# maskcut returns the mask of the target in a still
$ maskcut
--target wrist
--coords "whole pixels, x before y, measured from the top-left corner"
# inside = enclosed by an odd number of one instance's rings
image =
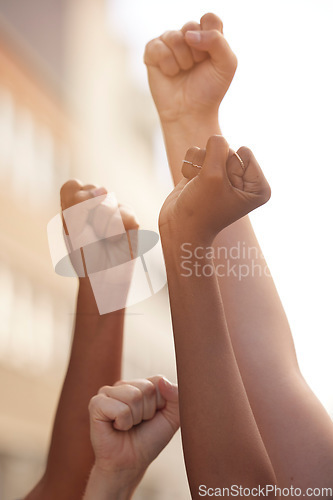
[[[162,241],[163,252],[170,290],[175,287],[179,290],[184,290],[193,290],[193,286],[197,286],[198,283],[203,284],[203,280],[207,279],[211,280],[215,274],[214,257],[214,251],[212,246],[202,243],[190,241],[180,243],[179,241],[170,244],[165,241]]]
[[[164,134],[174,133],[178,133],[180,132],[185,135],[195,135],[206,144],[208,138],[212,135],[220,135],[221,131],[218,118],[218,110],[211,113],[203,114],[205,113],[195,112],[183,114],[177,117],[169,118],[160,116],[160,121]]]
[[[85,277],[86,278],[80,278],[79,282],[77,304],[77,316],[79,316],[94,318],[101,324],[107,323],[114,320],[116,318],[123,318],[125,312],[125,308],[124,308],[104,314],[100,314],[97,305],[95,296],[89,278]]]
[[[85,495],[83,500],[129,500],[132,496],[135,489],[141,478],[134,478],[129,474],[127,472],[123,474],[117,472],[107,471],[95,464],[92,469]]]
[[[166,224],[159,228],[164,257],[177,261],[182,259],[182,253],[185,248],[194,248],[207,249],[211,247],[215,237],[210,237],[205,234],[204,236],[198,232],[188,230],[188,228],[183,230],[180,228],[173,228],[172,225]]]
[[[177,216],[177,220],[170,216],[168,220],[160,214],[159,225],[159,231],[162,245],[175,248],[184,243],[190,243],[194,245],[200,245],[206,247],[211,245],[215,238],[216,234],[206,228],[192,227],[197,225],[189,223],[189,218],[181,219],[183,218]]]

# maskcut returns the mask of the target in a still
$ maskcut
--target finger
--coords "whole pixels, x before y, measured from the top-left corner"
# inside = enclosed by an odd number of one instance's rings
[[[128,230],[132,230],[137,229],[139,228],[139,224],[137,220],[136,215],[132,207],[129,206],[124,204],[119,204],[119,209],[125,229]]]
[[[166,405],[163,410],[163,415],[167,420],[171,426],[175,433],[179,427],[180,423],[179,407],[178,394],[178,388],[177,384],[174,384],[165,378],[161,378],[158,383],[158,387],[161,395],[166,401]]]
[[[158,387],[161,395],[167,402],[174,403],[178,403],[178,388],[177,384],[174,384],[164,377],[158,381]]]
[[[160,38],[152,40],[146,46],[144,57],[144,61],[146,65],[158,66],[164,75],[171,77],[179,73],[180,68],[175,57],[170,49]]]
[[[73,198],[77,192],[81,190],[83,185],[82,185],[81,181],[80,181],[76,179],[73,179],[68,181],[64,184],[63,185],[60,190],[60,198],[61,206],[62,210],[63,210],[73,205]]]
[[[102,239],[112,237],[118,235],[124,234],[125,231],[118,203],[114,195],[110,194],[107,198],[102,200],[102,201],[91,213],[89,220],[96,234]]]
[[[243,189],[245,192],[254,194],[259,196],[262,200],[260,204],[266,203],[269,199],[271,195],[271,191],[270,186],[267,180],[254,155],[250,149],[246,147],[240,147],[237,152],[239,156],[242,160],[245,166],[243,177]]]
[[[159,381],[164,378],[164,377],[160,375],[157,375],[155,376],[147,378],[152,382],[155,387],[156,393],[156,408],[159,410],[164,408],[166,403],[166,400],[163,398],[159,389]]]
[[[88,184],[83,186],[82,185],[82,190],[87,191],[91,191],[93,192],[98,189],[96,185],[92,184]]]
[[[143,397],[143,409],[142,420],[149,420],[154,417],[157,409],[157,402],[156,389],[154,384],[150,380],[146,379],[137,379],[130,381],[119,381],[114,385],[120,385],[129,384],[133,386],[138,388],[142,393]]]
[[[219,135],[214,136],[210,137],[207,143],[205,159],[203,165],[202,172],[202,176],[214,178],[223,180],[227,175],[226,168],[226,164],[229,152],[229,146],[225,138]]]
[[[76,194],[75,198],[76,204],[85,202],[89,200],[89,203],[84,203],[81,208],[88,212],[91,212],[97,207],[103,203],[105,199],[107,194],[107,190],[103,187],[97,187],[94,185],[87,185],[82,187],[82,189]]]
[[[107,190],[103,187],[97,188],[95,185],[91,184],[83,186],[81,182],[75,179],[67,181],[61,188],[60,191],[60,197],[62,210],[69,208],[74,205],[82,202],[92,198],[107,194]],[[98,203],[101,201],[99,199]]]
[[[115,399],[124,403],[129,407],[132,414],[133,425],[137,425],[142,421],[143,411],[143,396],[141,391],[136,387],[126,383],[124,384],[118,383],[113,386],[105,386],[99,390],[99,394],[104,394],[109,397]]]
[[[97,209],[98,209],[102,206],[107,194],[106,188],[95,188],[93,189],[85,190],[83,189],[75,193],[72,199],[73,206],[76,206],[75,210],[68,207],[70,210],[66,209],[63,213],[68,227],[70,226],[71,230],[76,233],[81,231],[87,222],[93,219]]]
[[[182,31],[166,31],[160,38],[167,46],[172,52],[180,68],[185,71],[190,69],[193,65],[194,61],[191,50],[187,43],[185,41],[184,35]]]
[[[72,237],[73,235],[82,230],[88,218],[89,212],[103,201],[107,192],[105,188],[98,188],[94,185],[89,185],[83,186],[81,182],[77,180],[70,180],[63,185],[60,191],[61,208],[63,212],[62,217],[64,228],[67,236],[71,230]],[[68,209],[81,203],[83,204],[74,210],[67,211]],[[88,203],[83,203],[89,200],[91,201]]]
[[[215,30],[201,31],[186,31],[185,38],[188,44],[193,48],[203,51],[207,51],[216,68],[220,69],[222,72],[235,73],[237,66],[237,59],[223,35],[219,30],[213,29]]]
[[[218,16],[213,13],[206,13],[201,17],[200,21],[200,25],[202,30],[217,30],[223,33],[223,24],[221,20]]]
[[[92,422],[113,422],[113,427],[118,430],[126,431],[132,428],[134,424],[133,423],[132,413],[128,405],[116,399],[111,398],[104,394],[99,394],[90,399],[89,408],[90,418]]]
[[[243,177],[248,164],[248,155],[240,155],[239,152],[235,153],[230,147],[226,167],[229,180],[233,187],[242,190],[244,189],[244,184]]]
[[[200,172],[205,158],[206,150],[198,148],[192,148],[188,151],[183,163],[182,170],[182,174],[186,179],[191,179],[197,176]]]
[[[201,62],[207,58],[208,54],[202,51],[197,50],[192,47],[190,47],[190,48],[194,62],[197,63]],[[181,30],[184,36],[187,31],[200,31],[201,29],[201,25],[193,21],[190,21],[183,26]],[[185,42],[187,43],[186,40],[185,38]]]

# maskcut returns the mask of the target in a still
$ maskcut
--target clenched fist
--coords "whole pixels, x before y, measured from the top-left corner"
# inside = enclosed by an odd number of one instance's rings
[[[233,78],[237,65],[237,60],[223,35],[223,28],[222,21],[214,14],[208,13],[201,18],[200,23],[190,22],[186,24],[178,31],[168,31],[147,44],[144,56],[144,61],[147,66],[150,89],[162,123],[185,119],[192,116],[203,119],[212,115],[216,115],[220,104]]]
[[[223,229],[261,205],[267,202],[270,197],[270,187],[251,151],[246,148],[240,148],[237,154],[230,150],[227,141],[221,136],[212,136],[208,141],[206,149],[190,148],[187,153],[184,161],[182,171],[184,178],[176,187],[166,200],[161,210],[159,222],[161,234],[170,234],[210,244],[218,233]]]

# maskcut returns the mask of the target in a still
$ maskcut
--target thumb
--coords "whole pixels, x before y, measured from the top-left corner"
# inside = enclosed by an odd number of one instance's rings
[[[185,35],[185,40],[191,48],[202,51],[207,51],[211,58],[217,68],[221,68],[225,72],[226,70],[234,72],[236,71],[237,63],[237,59],[223,35],[220,31],[215,29],[213,30],[187,31]]]
[[[161,411],[164,417],[170,424],[174,432],[177,430],[180,424],[179,410],[178,397],[178,388],[177,384],[172,383],[164,377],[158,381],[158,389],[162,397],[166,402],[165,407]]]
[[[163,399],[165,399],[166,403],[177,403],[178,406],[178,388],[177,384],[174,384],[164,377],[159,380],[158,385],[159,390],[161,395]]]
[[[235,154],[231,149],[229,152],[229,157],[227,163],[227,171],[229,179],[232,185],[245,193],[247,193],[262,198],[262,203],[265,203],[270,197],[270,186],[254,155],[250,149],[246,147],[241,147]]]
[[[139,224],[137,220],[136,215],[134,211],[130,206],[123,204],[119,203],[119,209],[124,226],[125,230],[135,230],[139,228]]]
[[[227,165],[227,172],[230,183],[235,188],[233,192],[234,200],[238,208],[238,218],[246,214],[264,204],[268,201],[271,195],[271,191],[270,186],[251,150],[245,147],[242,147],[235,153],[230,150]]]

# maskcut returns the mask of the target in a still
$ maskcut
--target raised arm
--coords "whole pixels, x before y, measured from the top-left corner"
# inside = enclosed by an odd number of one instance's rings
[[[112,387],[106,385],[100,389],[97,395],[93,397],[89,405],[92,443],[95,451],[96,458],[83,500],[129,500],[144,474],[148,466],[168,443],[179,426],[178,397],[178,387],[160,376],[156,376],[148,379],[140,379],[132,381],[120,381]]]
[[[245,216],[227,227],[215,239],[211,255],[218,270],[217,277],[231,340],[242,378],[255,418],[281,487],[300,486],[304,488],[318,484],[331,487],[333,468],[333,443],[331,419],[303,378],[298,367],[293,341],[287,318],[249,219]],[[166,49],[159,49],[156,40],[147,45],[146,60],[151,91],[160,116],[171,171],[176,184],[181,178],[181,168],[183,156],[186,150],[193,145],[203,148],[210,133],[219,133],[218,116],[218,107],[231,81],[236,60],[227,44],[216,33],[210,37],[221,41],[213,46],[203,45],[205,31],[211,27],[218,30],[218,18],[210,13],[201,18],[200,24],[191,23],[183,27],[181,34],[189,30],[203,31],[201,42],[196,45],[196,53],[204,48],[205,59],[197,62],[193,59],[188,69],[182,66],[175,75],[167,73],[179,58],[180,44],[167,47],[171,50],[166,58]],[[202,97],[206,106],[201,105],[201,111],[191,97],[193,93],[193,87],[186,84],[194,78],[196,95]],[[242,147],[238,152],[243,161],[249,160],[249,151]],[[225,84],[216,85],[218,75],[229,74]],[[183,45],[194,47],[188,33],[182,40]],[[178,101],[172,101],[172,92],[181,97]],[[164,113],[167,104],[168,114]],[[164,81],[169,85],[162,85]],[[232,161],[237,162],[235,156]]]
[[[192,498],[200,498],[205,488],[230,488],[234,485],[241,485],[244,489],[275,484],[275,477],[252,412],[237,364],[229,334],[213,262],[208,253],[215,235],[222,229],[247,212],[267,201],[271,192],[254,158],[247,164],[245,174],[240,164],[233,165],[229,177],[239,189],[229,183],[226,166],[229,150],[227,143],[221,136],[213,136],[207,144],[207,152],[193,148],[188,151],[183,170],[196,169],[190,164],[203,165],[198,176],[189,181],[181,181],[165,202],[160,215],[160,230],[167,271],[176,352],[181,424],[184,453]],[[190,260],[191,272],[185,272],[182,263],[183,244],[190,244],[199,250],[199,257]],[[199,276],[195,269],[198,262],[205,272]]]
[[[94,455],[90,440],[88,405],[90,400],[102,385],[115,383],[121,376],[121,367],[124,320],[124,309],[103,315],[99,314],[93,292],[88,277],[79,279],[79,284],[73,340],[69,363],[55,418],[45,474],[33,491],[27,496],[25,500],[73,500],[82,498],[94,459]],[[70,181],[63,186],[61,193],[61,205],[64,210],[78,203],[106,194],[106,190],[92,185],[83,186],[78,181]],[[124,223],[129,230],[138,227],[134,216],[123,207],[122,211]],[[103,210],[103,224],[111,217],[107,210]]]
[[[148,43],[145,51],[144,60],[147,67],[150,89],[159,115],[164,137],[171,172],[176,185],[181,179],[180,166],[188,148],[192,146],[204,148],[208,139],[212,135],[221,133],[218,118],[219,106],[233,78],[237,65],[237,60],[223,35],[223,28],[221,20],[214,14],[208,13],[201,18],[200,23],[190,22],[186,24],[178,31],[169,31]]]

